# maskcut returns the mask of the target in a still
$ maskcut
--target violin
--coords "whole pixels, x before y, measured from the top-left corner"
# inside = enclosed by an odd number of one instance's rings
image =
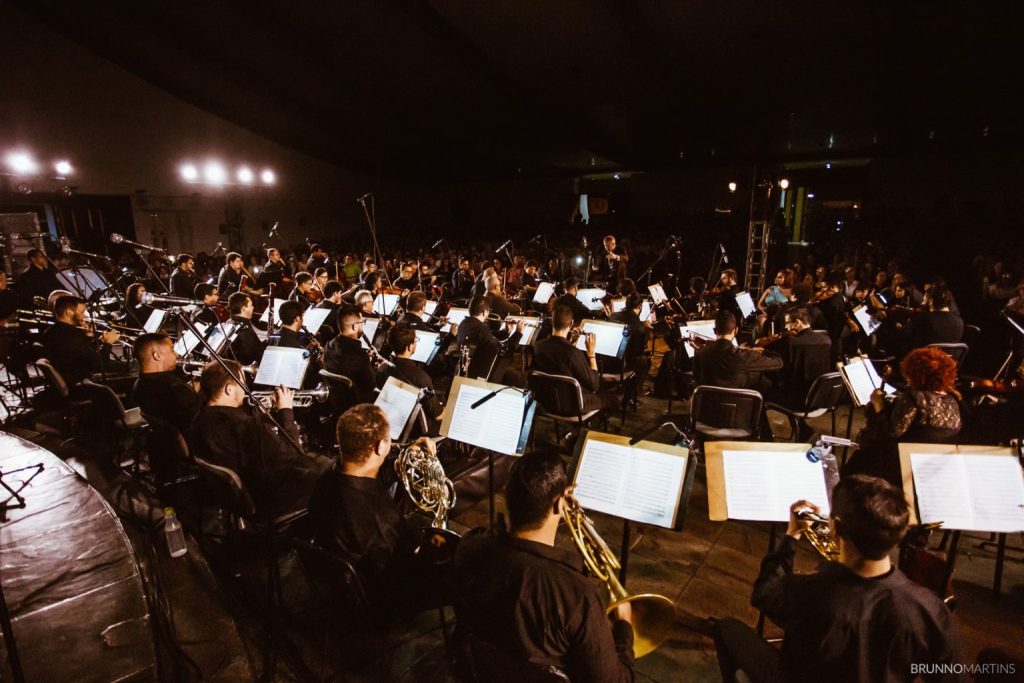
[[[815,294],[808,303],[811,304],[815,304],[823,302],[833,297],[839,292],[839,288],[835,286],[827,286],[815,293]]]
[[[781,332],[758,338],[754,343],[753,346],[757,348],[765,348],[786,338],[795,336],[795,332],[787,330]]]
[[[324,295],[318,286],[314,285],[312,288],[305,293],[307,297],[314,306],[324,300]]]

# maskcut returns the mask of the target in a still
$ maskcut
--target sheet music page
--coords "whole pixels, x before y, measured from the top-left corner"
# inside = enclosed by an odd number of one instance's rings
[[[865,334],[871,336],[882,324],[882,322],[870,314],[866,306],[862,305],[853,309],[852,313]]]
[[[640,523],[647,523],[668,528],[674,527],[676,514],[686,466],[686,458],[674,455],[644,450],[637,447],[633,447],[619,515]]]
[[[653,284],[648,287],[649,293],[650,293],[655,305],[660,305],[666,301],[667,301],[667,297],[661,284]]]
[[[756,307],[749,292],[744,291],[736,294],[735,299],[743,318],[749,317],[754,311]]]
[[[174,345],[174,349],[178,355],[183,357],[192,352],[199,343],[200,337],[191,331],[186,329],[180,338]],[[208,328],[206,324],[196,322],[193,326],[204,336]]]
[[[539,329],[540,323],[540,318],[528,316],[519,316],[511,315],[506,317],[506,321],[518,322],[522,321],[526,324],[519,341],[519,346],[529,346],[533,341]]]
[[[626,299],[623,297],[620,297],[611,299],[611,308],[613,313],[619,312],[625,309],[625,305]]]
[[[588,438],[581,454],[578,470],[575,479],[575,496],[584,509],[613,514],[617,514],[621,504],[631,451],[630,447]]]
[[[468,308],[451,307],[445,317],[447,322],[441,329],[442,332],[450,332],[453,324],[456,325],[460,324],[469,314]]]
[[[374,402],[384,413],[389,423],[390,439],[395,440],[400,438],[417,403],[419,392],[416,388],[393,377],[389,377]]]
[[[419,330],[414,331],[418,341],[414,352],[411,357],[412,360],[424,363],[429,363],[437,348],[440,337],[439,333]]]
[[[680,335],[685,339],[694,336],[710,341],[716,338],[714,331],[714,320],[695,320],[679,326]],[[689,358],[693,358],[695,354],[696,348],[689,341],[684,341],[684,348]]]
[[[372,311],[380,315],[389,316],[393,313],[399,302],[401,296],[393,294],[378,294],[374,300]]]
[[[642,309],[640,313],[640,320],[643,322],[647,322],[650,318],[653,309],[650,301],[644,298],[642,305]]]
[[[232,340],[238,324],[232,322],[226,322],[215,325],[212,325],[206,342],[219,354]],[[206,346],[204,346],[198,350],[199,354],[205,357],[209,357],[209,352]]]
[[[606,290],[598,288],[587,288],[578,290],[576,297],[585,307],[592,311],[599,311],[603,309],[603,305],[601,301],[606,295]]]
[[[804,452],[752,451],[723,451],[724,479],[726,493],[727,513],[730,519],[785,522],[789,520],[789,508],[796,501],[806,499],[818,505],[824,516],[828,514],[829,506],[825,483],[824,471],[821,464],[809,462]]]
[[[364,349],[369,349],[369,346],[366,341],[367,339],[371,342],[373,341],[379,326],[380,320],[376,318],[366,318],[364,323],[363,334],[365,338],[360,337],[360,343]]]
[[[533,299],[534,302],[546,305],[553,295],[554,293],[554,284],[547,282],[541,282],[537,284],[537,288],[534,294]]]
[[[167,311],[160,309],[153,309],[146,321],[143,328],[148,333],[156,333],[160,329],[167,314]]]
[[[425,301],[424,310],[425,313],[432,315],[434,314],[438,305],[438,301],[428,300]]]
[[[327,319],[331,312],[329,309],[311,308],[303,312],[303,323],[307,330],[312,334],[316,334]]]
[[[942,522],[943,528],[994,532],[1016,532],[1024,530],[1024,477],[1017,459],[1011,455],[976,455],[911,453],[911,465],[921,523]]]
[[[871,393],[877,388],[882,387],[886,394],[892,394],[896,391],[894,387],[884,383],[871,361],[862,357],[852,359],[842,368],[846,377],[854,399],[860,407],[866,405],[870,402]]]
[[[304,358],[305,350],[300,349],[277,347],[267,347],[264,351],[254,383],[266,386],[282,386],[294,389],[300,389],[309,362],[309,358]]]
[[[581,325],[583,332],[594,332],[597,338],[596,353],[612,357],[618,357],[623,338],[624,324],[590,320],[584,320]],[[585,338],[581,333],[575,346],[581,350],[586,351]]]
[[[495,395],[476,409],[471,408],[472,404],[491,393],[490,389],[463,384],[459,392],[447,437],[504,454],[515,455],[524,418],[525,400],[522,394],[513,390],[505,390]]]
[[[280,322],[280,309],[283,304],[286,303],[287,299],[278,297],[274,298],[274,304],[273,309],[275,322]],[[260,318],[261,321],[265,322],[269,321],[270,308],[269,307],[265,309]]]

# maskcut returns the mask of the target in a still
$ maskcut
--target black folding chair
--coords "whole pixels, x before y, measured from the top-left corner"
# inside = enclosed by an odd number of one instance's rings
[[[690,425],[692,433],[704,439],[729,440],[740,440],[757,439],[760,434],[761,419],[764,401],[762,395],[754,390],[730,388],[701,385],[696,388],[691,398],[690,411]]]
[[[596,416],[602,415],[600,407],[585,412],[582,389],[577,379],[569,376],[552,374],[534,370],[528,374],[528,384],[545,416],[552,420],[555,427],[556,440],[560,440],[559,423],[578,427],[587,426]]]
[[[776,403],[768,402],[765,407],[766,410],[773,410],[786,416],[789,421],[791,430],[790,439],[795,442],[808,438],[811,430],[807,423],[807,419],[819,417],[827,413],[831,414],[832,428],[832,436],[836,433],[836,409],[847,393],[842,377],[839,371],[822,375],[815,379],[809,389],[803,406],[798,411]]]

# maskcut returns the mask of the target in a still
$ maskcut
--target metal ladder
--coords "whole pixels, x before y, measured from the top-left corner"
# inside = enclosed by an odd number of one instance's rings
[[[756,299],[763,290],[767,276],[768,258],[770,243],[770,220],[750,220],[748,227],[748,240],[745,273],[744,288]]]

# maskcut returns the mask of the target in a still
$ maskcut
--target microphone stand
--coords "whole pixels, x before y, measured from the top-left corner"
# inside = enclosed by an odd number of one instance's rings
[[[716,285],[721,275],[722,255],[722,246],[720,242],[715,247],[705,287],[698,300],[697,307],[697,311],[703,311],[707,305],[707,300],[710,290],[714,288],[713,282]]]
[[[142,256],[142,249],[137,247],[132,247],[133,251],[142,262],[146,269],[153,278],[160,286],[165,293],[169,295],[170,291],[169,284],[165,284],[160,278],[158,274],[149,263],[147,259]]]
[[[493,530],[495,527],[496,516],[494,482],[494,451],[485,448],[487,452],[488,464],[488,489],[489,511],[489,528]],[[530,393],[529,389],[522,389],[512,386],[504,385],[490,392],[470,405],[470,409],[475,410],[480,406],[493,398],[499,393],[506,390],[516,391],[525,397],[529,397]]]
[[[377,236],[375,216],[375,198],[371,193],[369,197],[371,208],[368,208],[365,198],[357,200],[361,206],[365,215],[371,235],[374,252],[374,256],[378,265],[378,269],[389,288],[393,288],[393,284],[390,276],[385,268]]]

